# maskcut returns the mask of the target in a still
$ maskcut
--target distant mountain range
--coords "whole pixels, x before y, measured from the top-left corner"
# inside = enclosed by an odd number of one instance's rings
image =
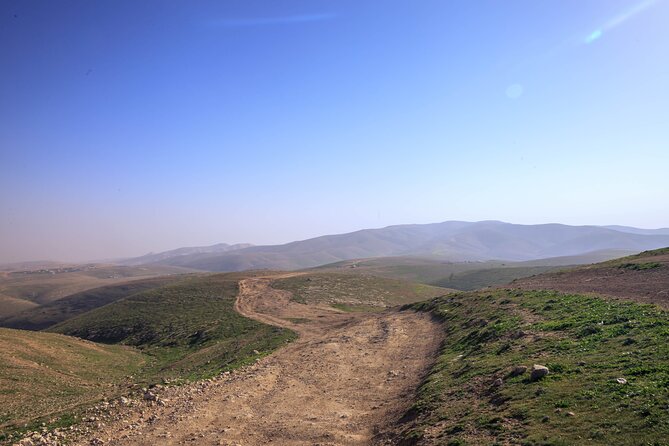
[[[522,225],[493,221],[469,222],[457,221],[449,221],[441,223],[391,226],[379,229],[367,229],[345,234],[329,235],[280,245],[260,246],[219,244],[209,247],[182,248],[162,253],[148,255],[124,261],[125,265],[162,264],[211,271],[238,271],[252,269],[276,269],[285,270],[306,268],[351,259],[396,256],[420,256],[452,261],[473,261],[494,260],[525,261],[564,256],[575,256],[596,251],[616,249],[635,252],[669,246],[669,229],[650,230],[618,226],[605,227],[595,226],[571,226],[559,224]]]
[[[646,235],[669,235],[669,228],[651,229],[644,229],[625,226],[614,225],[605,226],[603,227],[610,229],[628,233]]]
[[[236,244],[232,245],[224,243],[220,243],[211,246],[199,247],[185,247],[158,253],[150,253],[143,256],[122,260],[120,263],[129,266],[133,266],[145,264],[162,263],[169,264],[168,262],[180,257],[201,254],[219,254],[246,248],[253,246],[252,244]]]

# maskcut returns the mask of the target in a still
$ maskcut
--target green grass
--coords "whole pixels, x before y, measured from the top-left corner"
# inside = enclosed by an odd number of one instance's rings
[[[138,293],[70,319],[49,329],[53,333],[0,329],[0,354],[4,359],[0,364],[0,421],[0,443],[7,440],[7,435],[33,428],[42,421],[52,426],[71,421],[81,407],[107,397],[117,396],[126,392],[130,384],[135,387],[168,379],[177,381],[192,380],[210,377],[221,372],[249,364],[295,338],[294,332],[260,323],[242,316],[233,310],[238,288],[238,280],[248,276],[234,273],[192,277],[174,284]]]
[[[71,418],[71,412],[86,404],[114,395],[123,389],[128,382],[126,376],[138,373],[149,359],[134,349],[122,346],[104,346],[57,334],[7,329],[0,329],[0,386],[0,444],[10,432],[25,430],[25,423],[32,425],[53,419],[52,424]]]
[[[624,265],[646,264],[651,265],[658,265],[651,268],[660,267],[661,263],[651,261],[656,257],[665,256],[669,255],[669,247],[652,250],[644,251],[640,253],[611,260],[599,263],[592,267],[624,267]],[[644,260],[648,260],[648,263],[640,262]],[[662,260],[666,263],[666,258]]]
[[[422,437],[427,429],[436,433],[437,444],[513,444],[536,445],[612,444],[619,445],[669,445],[669,313],[652,306],[548,291],[519,291],[497,290],[493,292],[461,293],[414,305],[414,309],[431,312],[444,322],[445,339],[438,361],[420,390],[418,399],[408,416],[416,418],[406,426],[405,439]],[[546,364],[551,370],[550,375],[537,382],[529,382],[527,374],[512,378],[507,374],[516,365]],[[499,388],[492,385],[497,377],[505,381]],[[618,384],[617,378],[625,378],[628,384]]]
[[[330,305],[346,311],[366,311],[425,300],[443,294],[445,290],[437,287],[415,283],[403,280],[383,278],[369,275],[334,273],[312,273],[278,280],[271,283],[274,288],[286,290],[292,293],[291,299],[296,302],[302,303]]]
[[[49,330],[107,344],[122,344],[136,347],[154,359],[154,363],[144,371],[145,379],[184,377],[194,379],[212,376],[225,370],[249,363],[257,358],[254,350],[267,354],[296,336],[291,331],[263,324],[244,317],[234,311],[234,304],[238,290],[237,285],[238,275],[221,274],[189,279],[176,284],[137,294],[69,320]]]
[[[465,291],[469,291],[492,286],[504,285],[509,283],[516,279],[558,270],[565,267],[547,266],[515,267],[506,266],[502,267],[481,269],[452,274],[433,283],[435,285]]]
[[[658,256],[669,255],[669,247],[662,248],[653,250],[644,251],[638,254],[622,258],[621,260],[629,260],[633,259],[646,258]]]
[[[186,279],[186,275],[172,275],[154,278],[137,280],[124,283],[105,286],[84,291],[47,303],[36,308],[30,309],[0,320],[0,326],[28,330],[43,330],[49,327],[94,309],[143,291],[160,287]]]
[[[618,268],[631,270],[638,271],[649,270],[661,267],[662,264],[655,262],[648,262],[644,263],[624,263],[618,266]]]

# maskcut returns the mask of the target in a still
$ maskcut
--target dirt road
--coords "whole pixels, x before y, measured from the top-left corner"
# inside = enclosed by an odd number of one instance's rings
[[[299,339],[262,360],[248,370],[223,379],[182,387],[165,389],[161,395],[167,404],[129,411],[128,415],[97,430],[93,435],[107,445],[232,445],[255,446],[270,444],[283,445],[365,445],[375,444],[375,438],[401,416],[411,404],[412,396],[438,348],[441,329],[425,315],[411,312],[344,313],[334,309],[291,302],[289,293],[271,288],[272,277],[246,279],[241,282],[236,308],[243,315],[267,323],[290,328],[299,333]],[[90,435],[78,444],[91,444]]]

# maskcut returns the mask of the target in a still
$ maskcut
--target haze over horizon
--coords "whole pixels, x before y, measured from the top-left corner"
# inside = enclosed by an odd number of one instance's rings
[[[176,2],[168,6],[158,1],[43,2],[11,0],[0,9],[0,179],[0,263],[46,259],[74,261],[134,256],[181,247],[229,243],[275,244],[367,228],[458,220],[501,220],[519,224],[622,225],[646,228],[669,227],[668,136],[669,80],[669,0],[632,1],[460,3],[429,0],[424,2],[284,1]]]

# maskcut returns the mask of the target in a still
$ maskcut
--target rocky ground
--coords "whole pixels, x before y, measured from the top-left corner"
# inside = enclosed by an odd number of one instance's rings
[[[35,433],[18,444],[26,445],[67,443],[78,445],[281,445],[344,445],[392,444],[391,426],[410,408],[416,390],[437,352],[443,332],[429,316],[412,312],[346,313],[324,306],[306,305],[290,301],[290,293],[271,288],[271,283],[279,276],[247,279],[241,282],[236,308],[241,314],[263,322],[293,329],[301,335],[298,340],[251,366],[204,381],[182,386],[156,386],[125,398],[99,404],[86,415],[84,422],[68,430]]]

